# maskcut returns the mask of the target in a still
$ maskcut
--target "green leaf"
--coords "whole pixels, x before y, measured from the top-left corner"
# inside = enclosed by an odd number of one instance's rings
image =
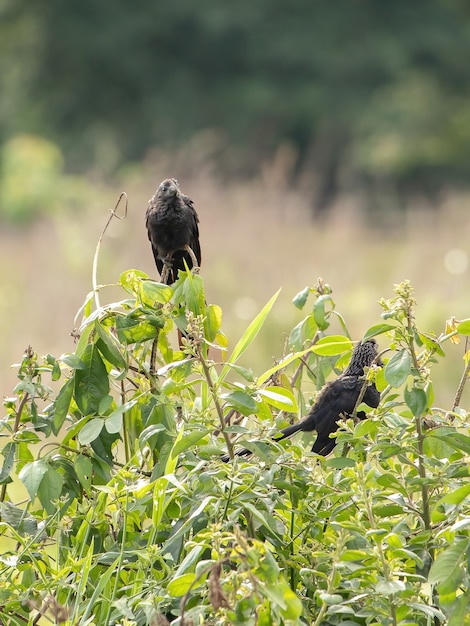
[[[428,580],[431,585],[435,585],[445,582],[453,576],[456,570],[460,570],[461,566],[461,560],[463,556],[468,548],[469,543],[469,539],[461,539],[455,541],[451,546],[439,554],[432,565],[429,572]]]
[[[109,393],[109,384],[108,373],[98,350],[94,344],[88,344],[82,355],[82,360],[85,365],[85,369],[76,370],[74,377],[74,394],[75,400],[79,409],[83,415],[89,415],[96,414],[102,397]]]
[[[470,319],[467,319],[463,320],[457,325],[457,329],[458,333],[463,335],[470,336]]]
[[[356,463],[353,459],[346,457],[333,457],[326,460],[325,463],[326,466],[336,469],[342,469],[355,467]]]
[[[416,387],[412,387],[411,389],[405,388],[404,393],[404,398],[407,405],[410,410],[415,417],[419,417],[423,414],[426,409],[427,403],[427,399],[426,394],[424,390]]]
[[[296,294],[292,301],[295,306],[299,309],[302,310],[307,300],[310,293],[310,287],[306,286],[303,290]]]
[[[378,324],[373,326],[368,329],[364,335],[362,340],[365,341],[376,336],[390,331],[396,329],[396,326],[394,325],[382,323],[383,324]]]
[[[393,355],[386,365],[384,373],[387,383],[393,387],[398,388],[404,383],[411,372],[411,358],[408,352],[404,349]]]
[[[4,447],[1,452],[1,453],[5,460],[3,465],[0,471],[0,484],[7,484],[12,482],[11,474],[14,464],[17,447],[17,443],[10,441]]]
[[[117,340],[109,333],[105,329],[98,320],[95,323],[94,328],[100,339],[96,343],[97,346],[104,358],[112,365],[116,368],[126,370],[128,365],[127,358],[127,352],[123,350]]]
[[[96,417],[87,422],[81,429],[78,434],[78,440],[81,445],[87,445],[89,444],[99,437],[104,425],[104,418]]]
[[[352,341],[347,337],[339,335],[334,336],[329,336],[321,338],[316,344],[311,347],[311,350],[316,354],[324,356],[332,356],[344,353],[345,352],[352,351],[353,347]]]
[[[196,573],[187,573],[182,575],[175,578],[169,582],[166,589],[170,596],[175,597],[179,597],[183,596],[192,588],[196,580]],[[199,579],[198,584],[202,583]]]
[[[90,458],[81,454],[76,457],[74,464],[74,468],[78,478],[81,484],[88,493],[91,487],[92,471],[93,466]]]
[[[210,433],[212,429],[204,429],[200,431],[195,431],[185,436],[180,440],[176,442],[171,452],[171,456],[175,457],[189,448],[195,445],[199,441]]]
[[[139,280],[139,293],[141,302],[146,306],[153,307],[157,304],[164,304],[170,301],[173,294],[173,289],[169,286],[149,279]]]
[[[148,280],[150,276],[139,270],[131,269],[121,273],[119,281],[120,283],[127,292],[133,295],[137,296],[140,290],[140,286],[143,280]]]
[[[55,503],[61,496],[64,480],[61,474],[49,465],[46,472],[43,477],[38,488],[37,495],[39,500],[46,511],[49,515],[53,515],[57,509],[57,504]]]
[[[335,308],[333,300],[329,294],[325,294],[318,297],[313,306],[313,313],[314,319],[319,329],[323,331],[327,329],[329,325],[329,321],[327,319],[329,312]],[[325,307],[329,304],[331,307],[329,311]]]
[[[137,399],[133,399],[117,407],[110,415],[105,418],[105,427],[108,433],[115,433],[119,432],[122,426],[123,419],[123,415],[138,403]]]
[[[54,402],[52,411],[53,421],[53,433],[57,436],[67,416],[72,398],[74,387],[74,379],[72,378],[63,385],[58,394]]]
[[[216,338],[221,328],[222,324],[222,310],[220,306],[214,305],[207,305],[206,310],[204,324],[204,328],[206,337],[209,342],[213,342]]]
[[[282,387],[276,386],[270,386],[258,391],[259,395],[263,397],[267,403],[283,411],[296,413],[298,412],[298,408],[296,400],[292,392]]]
[[[281,290],[279,289],[250,324],[236,345],[230,358],[230,361],[233,365],[247,349],[251,344],[261,329]],[[230,368],[226,365],[225,365],[219,377],[220,381],[224,380]]]
[[[27,489],[31,501],[34,500],[37,495],[39,487],[44,476],[48,470],[48,464],[42,459],[36,460],[23,466],[19,474],[19,477]]]
[[[444,505],[452,505],[456,506],[466,499],[470,492],[470,484],[466,484],[455,489],[439,499],[436,503],[431,515],[433,523],[445,520],[447,516],[445,513]]]
[[[227,394],[223,394],[222,397],[225,401],[228,406],[234,408],[242,414],[247,416],[256,413],[258,407],[257,403],[253,397],[247,393],[241,390],[236,390]]]
[[[155,338],[158,332],[158,330],[155,325],[145,320],[135,319],[134,317],[122,315],[116,315],[116,329],[119,341],[127,344],[140,343]]]

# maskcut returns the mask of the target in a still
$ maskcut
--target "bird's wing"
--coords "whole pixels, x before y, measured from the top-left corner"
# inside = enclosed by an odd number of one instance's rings
[[[190,216],[190,240],[189,245],[193,251],[198,261],[199,267],[201,263],[201,251],[199,239],[199,230],[198,225],[199,219],[192,200],[187,196],[182,194],[182,198],[185,205],[188,207]]]

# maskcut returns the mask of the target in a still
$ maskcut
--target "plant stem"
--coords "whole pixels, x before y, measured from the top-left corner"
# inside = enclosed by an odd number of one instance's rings
[[[225,440],[229,457],[230,459],[234,458],[233,446],[229,436],[228,435],[225,430],[225,422],[222,408],[218,398],[216,388],[211,375],[210,370],[199,345],[196,352],[199,362],[201,363],[205,377],[207,381],[220,423],[220,430]]]
[[[452,411],[455,411],[456,407],[460,405],[461,398],[465,385],[470,373],[470,358],[469,358],[461,378],[453,403],[452,407]],[[468,340],[467,340],[465,349],[467,350],[467,344]]]

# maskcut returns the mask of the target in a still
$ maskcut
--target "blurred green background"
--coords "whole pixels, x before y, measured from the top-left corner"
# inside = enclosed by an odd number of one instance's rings
[[[40,354],[73,351],[74,316],[91,287],[92,260],[98,237],[121,190],[129,195],[128,219],[113,222],[102,245],[98,281],[114,283],[122,270],[135,267],[157,276],[143,221],[148,199],[163,177],[177,177],[184,192],[191,196],[199,213],[203,264],[208,300],[224,307],[224,327],[232,346],[243,328],[279,286],[284,287],[269,324],[246,360],[258,371],[269,368],[273,357],[280,357],[288,330],[304,316],[291,305],[292,296],[321,276],[334,288],[333,296],[356,340],[369,325],[380,322],[379,298],[392,296],[393,284],[407,278],[415,285],[421,330],[441,332],[448,317],[469,318],[468,281],[470,146],[470,4],[464,0],[290,0],[239,0],[236,5],[215,0],[156,2],[117,0],[35,0],[3,0],[0,9],[0,394],[9,396],[16,380],[10,364],[18,362],[28,343]],[[445,404],[454,394],[463,365],[464,346],[451,346],[436,391],[436,404]],[[121,296],[110,289],[109,299]]]

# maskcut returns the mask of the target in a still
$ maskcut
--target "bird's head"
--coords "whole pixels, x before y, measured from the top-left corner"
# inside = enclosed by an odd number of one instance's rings
[[[343,374],[352,375],[362,375],[365,367],[370,367],[375,360],[378,354],[378,342],[373,338],[359,342],[354,349],[350,362]],[[381,365],[380,359],[376,361],[377,365]]]
[[[166,179],[161,182],[158,189],[158,195],[163,198],[170,198],[176,196],[179,192],[179,187],[178,183],[176,179],[170,178],[172,179]]]

